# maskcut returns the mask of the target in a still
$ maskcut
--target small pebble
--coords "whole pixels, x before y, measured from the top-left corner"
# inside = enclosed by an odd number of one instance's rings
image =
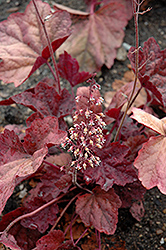
[[[116,69],[112,69],[112,73],[115,74],[117,74],[117,70]]]
[[[103,77],[100,77],[98,80],[99,83],[102,83],[103,81]]]
[[[162,226],[162,229],[163,231],[166,231],[166,226],[165,225]],[[165,224],[165,223],[164,223]]]
[[[20,192],[19,197],[20,199],[21,197],[21,199],[27,195],[27,189],[25,188]]]
[[[141,228],[143,228],[141,227],[143,226],[138,223],[136,223],[135,226]]]
[[[20,4],[17,0],[15,3],[16,7],[17,6]]]
[[[122,45],[123,45],[123,47],[127,50],[125,51],[129,51],[129,50],[132,46],[129,44],[124,42]]]
[[[121,47],[117,50],[116,60],[117,58],[118,61],[122,61],[122,62],[126,60],[127,58],[127,54],[126,50],[123,46]]]
[[[23,190],[24,186],[25,185],[21,184],[19,186],[20,190]]]
[[[164,244],[165,242],[164,243],[164,238],[162,237],[160,241],[160,244]]]
[[[166,207],[164,210],[163,208],[163,213],[166,214]]]
[[[158,220],[156,223],[157,225],[161,224]]]
[[[163,230],[159,229],[157,229],[156,232],[157,235],[159,235],[163,233]]]

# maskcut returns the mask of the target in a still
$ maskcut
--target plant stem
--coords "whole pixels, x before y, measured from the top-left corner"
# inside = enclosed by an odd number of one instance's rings
[[[130,96],[128,102],[127,106],[122,118],[114,139],[114,142],[116,142],[118,138],[119,134],[123,124],[129,108],[132,101],[133,96],[135,91],[136,85],[138,78],[139,66],[138,68],[139,60],[139,40],[138,23],[138,16],[140,5],[140,1],[138,0],[138,2],[135,2],[135,0],[133,0],[133,7],[134,15],[135,33],[135,65],[135,78],[133,88]],[[137,4],[137,8],[136,6]]]
[[[20,216],[10,223],[4,231],[6,233],[10,230],[13,225],[19,221],[25,218],[32,216],[37,213],[49,206],[56,202],[62,198],[67,194],[65,193],[54,199],[45,204],[32,212],[25,214],[21,216]],[[72,187],[69,191],[74,191],[72,190],[76,189],[76,187]]]
[[[53,63],[56,74],[56,77],[54,73],[53,75],[54,77],[56,82],[58,83],[58,90],[60,94],[61,91],[60,82],[58,70],[57,65],[56,63],[54,54],[53,49],[51,44],[50,39],[47,32],[46,28],[45,23],[42,19],[37,7],[36,2],[35,4],[35,0],[32,0],[33,3],[38,17],[40,21],[44,31],[47,41],[49,50]]]
[[[133,98],[130,104],[130,107],[129,108],[132,106],[136,99],[142,89],[142,85],[138,90],[134,97]]]
[[[49,206],[56,202],[64,196],[67,194],[63,194],[57,198],[54,199],[40,207],[32,212],[25,214],[21,216],[20,216],[10,223],[4,231],[5,232],[7,233],[11,228],[14,224],[21,220],[26,218],[32,216],[37,213]]]
[[[74,245],[75,247],[77,245],[80,240],[86,233],[89,229],[89,227],[87,228],[86,229],[83,233],[79,238],[79,240],[78,238]]]
[[[48,61],[46,63],[50,70],[54,78],[56,83],[56,88],[57,86],[57,78],[55,73],[52,67]]]
[[[53,164],[44,160],[43,163],[45,163],[50,166],[55,168],[60,171],[60,167]]]
[[[77,195],[73,197],[63,210],[58,218],[53,226],[50,231],[53,231],[56,226],[66,211],[70,205],[80,194],[77,194]]]
[[[68,230],[70,226],[71,227],[73,223],[74,223],[78,216],[77,214],[73,219],[72,217],[70,224],[67,226],[65,230],[64,234],[65,236]]]

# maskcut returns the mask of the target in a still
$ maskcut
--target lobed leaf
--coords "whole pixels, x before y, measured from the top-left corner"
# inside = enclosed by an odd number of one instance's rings
[[[67,135],[67,132],[60,130],[59,129],[58,119],[55,117],[48,116],[43,119],[36,119],[32,122],[31,127],[26,129],[26,134],[24,138],[24,142],[23,143],[24,147],[29,154],[31,154],[35,151],[45,146],[46,145],[49,147],[53,145],[60,145],[65,139]]]
[[[121,202],[122,200],[122,204],[121,208],[124,208],[131,207],[131,206],[134,201],[138,201],[142,199],[146,191],[146,189],[144,188],[139,180],[135,181],[136,182],[126,184],[123,188],[123,186],[114,185],[114,189],[116,193],[120,198]]]
[[[166,194],[166,156],[165,152],[166,148],[166,140],[165,136],[161,135],[156,137],[152,137],[145,143],[144,143],[142,148],[138,153],[138,155],[134,162],[134,166],[138,169],[138,177],[142,184],[145,188],[150,189],[154,187],[155,186],[157,186],[162,193]]]
[[[34,230],[24,228],[20,223],[21,222],[17,222],[17,223],[13,225],[13,227],[9,230],[9,234],[3,233],[3,240],[0,236],[0,241],[7,246],[11,247],[12,250],[16,249],[18,249],[11,246],[13,245],[8,245],[15,242],[16,242],[17,246],[19,246],[21,250],[28,250],[34,248],[35,246],[36,241],[41,237],[41,235],[36,229],[32,229]],[[1,221],[0,222],[0,231],[2,231],[15,219],[22,215],[23,215],[23,211],[26,210],[22,207],[20,207],[11,212],[8,213],[3,216]]]
[[[8,19],[0,23],[0,57],[3,62],[0,62],[0,79],[7,83],[14,82],[15,86],[19,86],[23,82],[38,68],[44,63],[46,63],[48,58],[50,57],[49,48],[48,50],[47,41],[42,26],[37,15],[32,0],[27,7],[24,13],[11,14]],[[65,41],[70,34],[70,27],[71,23],[69,14],[65,11],[60,11],[60,10],[54,13],[51,18],[46,21],[45,23],[48,35],[52,44],[53,50],[54,51]],[[49,15],[51,14],[51,8],[48,4],[43,2],[40,0],[36,0],[37,7],[41,16],[43,20]]]
[[[114,234],[118,220],[118,209],[121,205],[121,202],[119,198],[115,193],[113,189],[111,189],[107,192],[106,193],[103,189],[102,191],[98,186],[92,190],[94,194],[86,194],[79,197],[76,202],[76,212],[81,218],[83,222],[86,226],[94,226],[98,231],[103,232],[107,234]]]
[[[81,70],[92,72],[102,69],[101,68],[104,63],[109,69],[113,65],[116,54],[116,49],[121,45],[124,34],[123,28],[127,25],[127,15],[124,9],[124,5],[113,0],[112,2],[100,7],[95,13],[93,9],[94,3],[91,3],[91,10],[89,15],[80,15],[75,18],[74,14],[71,14],[74,23],[72,35],[69,38],[57,51],[59,56],[64,50],[76,58],[80,66]],[[79,17],[81,20],[80,22]]]
[[[60,244],[64,241],[64,235],[62,231],[60,230],[53,230],[55,231],[51,231],[46,235],[42,237],[38,240],[36,244],[36,248],[34,249],[39,250],[53,250],[57,249]]]
[[[29,175],[34,173],[39,167],[48,151],[49,150],[45,147],[46,148],[42,148],[34,153],[32,156],[28,155],[25,156],[27,157],[22,158],[12,161],[0,166],[0,191],[1,189],[0,196],[0,213],[1,213],[8,199],[12,194],[15,187],[18,183],[18,178],[21,177],[25,177]]]
[[[0,156],[1,160],[0,171],[0,187],[1,191],[0,196],[0,211],[2,212],[7,200],[13,192],[15,186],[18,184],[19,180],[32,174],[37,170],[42,163],[44,158],[47,154],[48,150],[47,146],[60,144],[66,137],[66,132],[58,129],[58,119],[55,117],[47,117],[42,120],[41,119],[37,119],[32,123],[31,127],[26,130],[26,135],[22,144],[17,136],[13,131],[5,130],[3,134],[0,135],[0,149],[1,151]]]
[[[161,51],[159,46],[153,37],[151,37],[145,42],[143,47],[142,50],[139,50],[139,79],[143,87],[144,87],[149,90],[157,97],[161,104],[165,106],[166,104],[165,84],[166,82],[166,49]],[[134,54],[135,48],[133,47],[131,48],[130,48],[128,56],[131,63],[133,69],[135,70],[135,52]]]
[[[111,143],[111,146],[102,149],[102,152],[99,152],[99,156],[101,160],[101,164],[97,167],[88,169],[84,172],[84,177],[87,183],[94,181],[95,181],[95,183],[100,185],[103,190],[107,191],[115,184],[124,186],[128,183],[131,183],[137,180],[137,176],[136,172],[132,166],[131,162],[127,160],[127,157],[129,152],[129,148],[125,146],[120,144],[119,142],[114,142],[116,143]]]
[[[137,221],[141,221],[144,216],[145,211],[142,201],[136,201],[138,202],[134,202],[131,207],[130,210],[130,211],[132,215]]]
[[[15,133],[14,131],[11,131],[7,129],[5,129],[3,133],[0,134],[0,166],[7,163],[11,161],[19,160],[21,158],[25,158],[27,157],[27,153],[24,148],[22,143],[20,142],[19,138]],[[3,173],[5,173],[9,170],[4,168]]]
[[[53,86],[49,86],[48,84],[43,82],[39,82],[36,86],[35,88],[29,89],[19,94],[13,96],[6,100],[0,101],[0,105],[10,105],[14,103],[21,104],[27,107],[38,113],[36,113],[31,115],[27,120],[32,122],[32,121],[37,118],[42,118],[46,116],[57,116],[59,119],[71,114],[75,106],[75,102],[70,94],[67,89],[63,89],[60,95],[58,94],[56,90]]]
[[[21,225],[26,228],[31,229],[36,229],[41,233],[45,233],[49,226],[54,224],[57,218],[57,215],[59,211],[59,209],[56,203],[55,203],[43,209],[39,212],[32,216],[25,218],[21,220]],[[42,194],[41,192],[39,197],[34,197],[34,199],[32,199],[26,198],[24,202],[24,206],[26,209],[25,213],[28,213],[33,211],[45,204],[46,204],[43,198],[41,194]]]
[[[59,170],[61,169],[56,168],[56,164],[55,163],[55,167],[51,166],[47,166],[44,162],[44,166],[42,170],[43,170],[41,174],[42,174],[40,181],[35,188],[32,189],[29,193],[29,195],[27,199],[29,203],[35,199],[35,197],[42,197],[43,201],[48,202],[51,200],[56,198],[61,192],[66,193],[71,185],[72,184],[72,180],[70,175],[68,174],[63,174],[65,173]],[[47,157],[46,160],[47,162]]]
[[[76,59],[71,57],[65,50],[63,55],[62,53],[59,57],[58,70],[61,77],[68,80],[73,88],[75,86],[78,84],[83,82],[87,80],[93,75],[88,72],[83,72],[85,71],[79,72],[79,65]]]

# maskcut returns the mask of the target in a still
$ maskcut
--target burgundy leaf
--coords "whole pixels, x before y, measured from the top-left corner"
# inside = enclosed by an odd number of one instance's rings
[[[50,231],[49,233],[38,240],[36,244],[36,250],[53,250],[57,249],[60,244],[64,241],[64,235],[62,231],[60,230],[53,230],[55,231]]]
[[[121,129],[120,135],[120,139],[124,141],[125,141],[130,137],[132,137],[143,134],[144,131],[142,130],[139,131],[137,124],[135,123],[134,122],[131,118],[131,115],[130,118],[127,114],[125,120]],[[118,120],[116,128],[117,126],[117,129],[120,123],[120,120]]]
[[[143,87],[144,87],[149,90],[160,100],[161,104],[165,106],[166,104],[165,84],[166,80],[166,49],[161,51],[159,46],[153,37],[151,37],[145,42],[143,47],[142,50],[139,50],[139,79]],[[129,52],[128,56],[130,61],[131,61],[132,67],[135,71],[135,53],[133,53],[135,49],[136,48],[132,47]]]
[[[142,185],[140,181],[139,180],[132,183],[127,184],[123,187],[124,186],[120,186],[114,185],[114,189],[116,193],[117,193],[120,198],[122,202],[122,206],[120,207],[125,208],[130,207],[134,201],[141,200],[143,197],[146,191],[146,190]]]
[[[65,139],[67,135],[67,134],[65,131],[59,130],[58,125],[58,120],[56,117],[52,117],[48,116],[43,119],[35,119],[31,125],[31,127],[26,130],[26,137],[25,135],[23,144],[28,153],[31,154],[35,151],[45,146],[46,145],[49,147],[53,145],[58,145],[62,143]]]
[[[128,137],[128,139],[124,142],[124,146],[125,145],[129,147],[131,152],[128,159],[131,161],[134,161],[138,153],[138,152],[141,148],[143,143],[144,143],[149,139],[147,138],[143,135],[135,135],[137,136],[132,136]]]
[[[24,13],[11,14],[7,20],[1,22],[0,27],[0,52],[2,61],[0,64],[0,77],[5,83],[14,82],[15,86],[19,86],[23,82],[38,68],[44,63],[46,63],[50,55],[47,44],[47,41],[41,24],[37,15],[32,0],[27,7]],[[54,51],[65,41],[70,34],[70,27],[71,23],[69,14],[67,12],[58,10],[45,23],[48,35],[50,39]],[[37,7],[42,19],[46,18],[47,16],[51,14],[51,8],[48,4],[43,2],[40,0],[36,0]]]
[[[128,155],[129,151],[129,148],[125,146],[120,144],[119,142],[114,142],[116,143],[111,143],[111,146],[102,149],[102,150],[98,156],[99,156],[101,160],[101,164],[97,167],[93,168],[88,168],[84,173],[84,177],[87,183],[94,181],[101,186],[101,188],[107,191],[115,184],[124,186],[128,183],[131,183],[137,180],[137,176],[136,172],[132,166],[131,162],[127,160]]]
[[[2,216],[2,218],[0,222],[0,230],[1,232],[5,230],[8,225],[15,219],[23,214],[23,211],[26,209],[22,207],[20,207]],[[10,228],[9,233],[11,230]]]
[[[15,134],[19,136],[19,139],[20,141],[24,139],[25,133],[25,131],[27,127],[22,124],[9,124],[4,127],[4,128],[11,131],[13,130],[15,133]]]
[[[37,186],[30,191],[30,195],[28,197],[28,201],[34,200],[36,196],[37,197],[42,197],[42,199],[46,202],[47,202],[57,197],[61,192],[66,193],[72,183],[71,175],[66,174],[55,167],[51,166],[44,166],[42,173],[43,174],[40,179],[41,182],[38,183]]]
[[[17,160],[24,157],[27,157],[27,153],[24,148],[23,145],[19,139],[18,135],[16,135],[14,131],[11,131],[5,128],[4,133],[0,134],[0,165],[2,165],[8,163],[8,162]],[[3,171],[5,172],[8,171],[4,169]]]
[[[9,234],[13,237],[14,237],[17,244],[20,248],[19,249],[24,250],[28,250],[34,248],[35,246],[36,241],[41,237],[41,235],[37,230],[33,230],[27,229],[21,226],[22,225],[18,222],[9,230]],[[22,215],[24,210],[25,210],[22,206],[21,208],[17,208],[17,209],[3,216],[1,221],[0,224],[0,231],[3,231],[13,220]],[[9,244],[8,237],[7,240],[6,244],[2,239],[1,243],[2,241],[6,246],[10,246],[12,250],[13,249],[18,249],[7,244]],[[12,238],[11,240],[13,241]]]
[[[0,105],[9,105],[14,103],[21,104],[27,107],[28,107],[34,111],[37,111],[37,113],[31,115],[29,119],[32,121],[33,120],[37,118],[44,118],[42,117],[47,116],[51,115],[56,116],[59,118],[61,118],[67,115],[71,114],[75,106],[75,102],[72,97],[66,89],[63,89],[60,95],[56,91],[55,87],[51,86],[47,85],[49,84],[43,82],[39,82],[35,88],[27,90],[8,99],[0,102]]]
[[[124,5],[114,1],[101,7],[95,12],[94,9],[94,2],[92,2],[90,7],[91,11],[90,11],[89,15],[85,14],[77,16],[71,14],[73,21],[73,30],[72,34],[69,38],[58,50],[58,54],[61,54],[65,50],[75,58],[76,58],[80,66],[81,70],[93,72],[97,70],[100,70],[102,65],[105,64],[109,68],[113,65],[116,54],[116,49],[121,46],[124,35],[123,29],[127,23],[127,15],[129,14],[124,11]]]
[[[161,135],[156,137],[151,137],[148,142],[144,143],[142,148],[138,153],[138,155],[134,162],[134,166],[138,169],[138,177],[142,184],[145,188],[150,189],[154,187],[155,186],[157,186],[162,193],[166,194],[166,156],[165,152],[166,148],[166,140],[165,136]]]
[[[114,234],[118,220],[118,209],[121,205],[121,202],[119,198],[115,193],[113,189],[111,189],[107,192],[104,191],[99,188],[101,187],[97,187],[93,189],[93,194],[86,194],[79,197],[76,202],[76,213],[79,214],[79,215],[86,226],[94,226],[98,231],[103,232],[107,234]]]
[[[79,72],[79,65],[76,59],[71,57],[65,50],[63,55],[62,53],[59,57],[58,70],[61,77],[68,80],[73,88],[75,86],[78,84],[83,82],[87,80],[93,75],[88,72]]]
[[[130,211],[132,215],[137,221],[141,221],[144,216],[145,211],[142,201],[136,201],[138,202],[134,202],[131,207],[130,210]]]
[[[39,212],[34,215],[21,220],[21,225],[26,228],[32,229],[36,229],[41,233],[45,233],[45,232],[49,227],[49,225],[53,225],[55,222],[57,218],[57,215],[59,211],[57,204],[55,203],[43,209]],[[25,213],[28,213],[33,211],[45,204],[46,204],[44,201],[42,196],[40,197],[34,197],[34,199],[32,200],[28,198],[27,197],[24,201],[24,206],[26,209]]]

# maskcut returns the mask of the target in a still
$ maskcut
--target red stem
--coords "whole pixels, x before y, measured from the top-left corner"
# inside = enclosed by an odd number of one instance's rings
[[[74,218],[72,218],[70,223],[66,228],[64,234],[65,236],[70,226],[74,223],[78,216],[77,214]]]
[[[50,231],[53,231],[56,226],[59,222],[62,217],[70,205],[80,194],[77,194],[77,195],[73,197],[63,210],[58,218],[53,226]]]
[[[138,1],[136,4],[135,0],[133,0],[134,19],[135,27],[135,48],[136,46],[135,53],[135,78],[133,88],[130,96],[128,102],[127,106],[122,118],[114,139],[114,142],[116,142],[118,138],[119,134],[123,124],[129,108],[132,101],[133,96],[135,91],[136,85],[138,78],[139,66],[138,68],[139,60],[139,41],[138,24],[138,16],[140,5],[140,1],[138,0]],[[137,8],[136,7],[137,4]]]
[[[47,163],[46,164],[59,170],[60,172],[60,167],[57,166],[51,163],[44,160],[43,163]]]
[[[25,218],[32,216],[37,213],[49,206],[56,202],[64,196],[67,194],[63,194],[57,198],[54,199],[40,207],[32,212],[25,214],[21,216],[20,216],[10,223],[4,231],[6,233],[10,230],[13,225],[19,221]]]
[[[83,233],[79,238],[79,240],[78,238],[74,245],[75,247],[77,245],[80,240],[86,233],[89,229],[89,227],[87,228],[86,229]]]
[[[45,23],[42,19],[37,7],[36,2],[35,4],[35,0],[32,0],[33,3],[38,17],[42,25],[47,41],[49,50],[53,63],[56,74],[56,77],[54,73],[53,75],[58,84],[58,90],[60,94],[61,91],[60,82],[58,70],[54,55],[53,49],[48,35],[45,25]]]

